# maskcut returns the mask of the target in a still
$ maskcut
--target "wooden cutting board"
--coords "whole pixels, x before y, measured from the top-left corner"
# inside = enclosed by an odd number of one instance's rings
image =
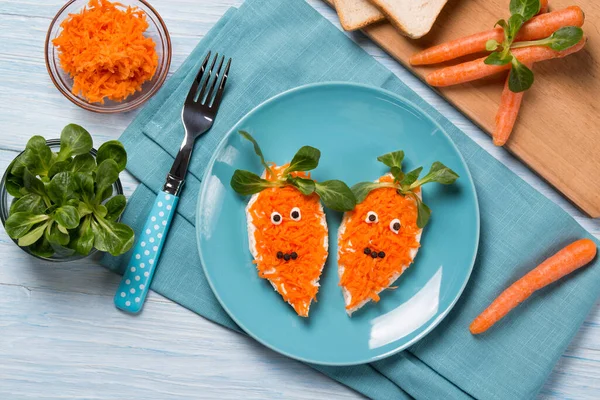
[[[585,13],[586,19],[583,29],[589,41],[583,51],[565,58],[536,64],[534,68],[535,80],[534,86],[526,93],[516,127],[505,148],[525,163],[591,217],[600,217],[600,0],[550,0],[550,10],[557,10],[572,5],[579,5]],[[424,79],[425,75],[437,67],[411,67],[408,63],[408,58],[417,51],[439,43],[491,28],[498,19],[508,17],[508,0],[449,0],[429,34],[417,41],[400,35],[389,23],[381,23],[367,27],[362,31],[418,77]],[[440,88],[439,93],[485,131],[491,134],[502,88],[506,75],[502,74],[485,80],[452,87]],[[331,5],[331,0],[324,0]]]

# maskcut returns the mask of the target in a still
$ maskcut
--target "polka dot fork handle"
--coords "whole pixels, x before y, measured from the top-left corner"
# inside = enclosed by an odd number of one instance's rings
[[[133,250],[132,256],[113,300],[117,308],[130,313],[137,313],[141,311],[150,286],[171,221],[175,211],[178,200],[177,196],[162,191],[158,194],[143,230],[140,234],[136,245]]]

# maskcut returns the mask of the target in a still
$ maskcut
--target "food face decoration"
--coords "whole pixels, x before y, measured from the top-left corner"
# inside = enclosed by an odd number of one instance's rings
[[[391,173],[382,177],[376,181],[359,183],[352,188],[358,203],[354,210],[345,213],[338,236],[338,271],[347,313],[350,315],[370,301],[379,301],[379,294],[390,287],[413,261],[419,248],[423,228],[429,220],[430,209],[422,202],[421,185],[430,182],[452,184],[459,177],[455,172],[438,162],[433,164],[429,173],[419,181],[421,167],[405,174],[402,172],[401,165],[404,155],[401,150],[381,156],[377,159],[390,167]]]
[[[260,149],[252,137],[247,132],[239,132],[242,136],[252,142],[265,170],[262,178],[248,171],[236,170],[232,178],[231,185],[235,191],[243,195],[252,195],[246,209],[249,245],[259,276],[267,280],[286,302],[290,304],[299,316],[308,317],[311,303],[315,300],[319,286],[319,279],[328,255],[328,230],[322,202],[329,208],[339,211],[348,211],[355,207],[355,199],[349,187],[340,181],[315,182],[307,172],[317,167],[320,156],[320,150],[307,146],[300,149],[289,164],[279,166],[265,162]]]

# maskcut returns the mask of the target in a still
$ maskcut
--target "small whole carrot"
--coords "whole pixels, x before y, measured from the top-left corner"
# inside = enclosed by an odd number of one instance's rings
[[[536,291],[554,282],[591,262],[595,257],[597,250],[596,244],[591,239],[581,239],[570,244],[549,258],[510,286],[497,297],[470,325],[470,331],[473,335],[483,333]]]
[[[489,65],[484,63],[486,56],[478,59],[460,64],[439,69],[427,75],[426,80],[431,86],[440,87],[455,85],[472,81],[493,75],[511,68],[511,63],[504,65]],[[585,35],[577,44],[563,51],[556,51],[544,46],[533,46],[513,49],[511,54],[524,64],[530,64],[555,58],[561,58],[574,53],[582,49],[587,41]]]
[[[499,108],[495,120],[495,129],[492,135],[493,139],[493,143],[497,146],[503,146],[507,141],[511,134],[518,115],[523,97],[524,97],[525,91],[519,92],[514,92],[509,89],[509,77],[507,77],[501,97]],[[531,69],[533,64],[529,62],[526,66]]]
[[[502,43],[504,36],[502,28],[495,28],[490,30],[481,32],[434,46],[417,53],[412,56],[409,60],[411,65],[427,65],[440,63],[471,54],[482,52],[486,50],[486,42],[492,39]],[[563,9],[536,16],[526,23],[523,26],[515,38],[515,42],[543,39],[549,36],[557,30],[565,26],[575,26],[582,27],[585,18],[584,14],[580,7],[574,6]]]

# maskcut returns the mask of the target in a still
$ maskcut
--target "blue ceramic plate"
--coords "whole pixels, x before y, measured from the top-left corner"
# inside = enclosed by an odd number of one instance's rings
[[[391,355],[413,344],[434,328],[451,309],[461,294],[469,278],[475,259],[479,236],[478,204],[472,179],[463,158],[448,136],[436,122],[411,102],[379,88],[343,83],[327,83],[300,87],[278,95],[257,107],[242,119],[220,143],[206,171],[199,199],[196,224],[199,250],[204,270],[213,291],[223,307],[235,322],[255,339],[274,350],[302,361],[327,365],[350,365],[371,362]],[[309,319],[298,317],[265,280],[259,278],[249,253],[245,209],[248,198],[239,197],[228,185],[235,169],[245,169],[260,174],[262,170],[250,144],[235,133],[241,129],[251,132],[259,143],[267,159],[280,164],[288,162],[302,145],[311,145],[322,151],[321,162],[312,175],[317,180],[340,179],[351,185],[360,181],[372,181],[387,172],[384,165],[376,161],[377,156],[399,149],[405,150],[404,171],[423,165],[426,172],[433,161],[441,161],[458,173],[461,178],[452,186],[429,184],[423,188],[424,199],[432,211],[432,217],[423,234],[420,250],[413,265],[396,281],[397,290],[382,291],[380,302],[368,304],[350,318],[346,314],[337,271],[337,231],[343,214],[327,210],[330,253],[321,280],[318,302],[312,304]]]

